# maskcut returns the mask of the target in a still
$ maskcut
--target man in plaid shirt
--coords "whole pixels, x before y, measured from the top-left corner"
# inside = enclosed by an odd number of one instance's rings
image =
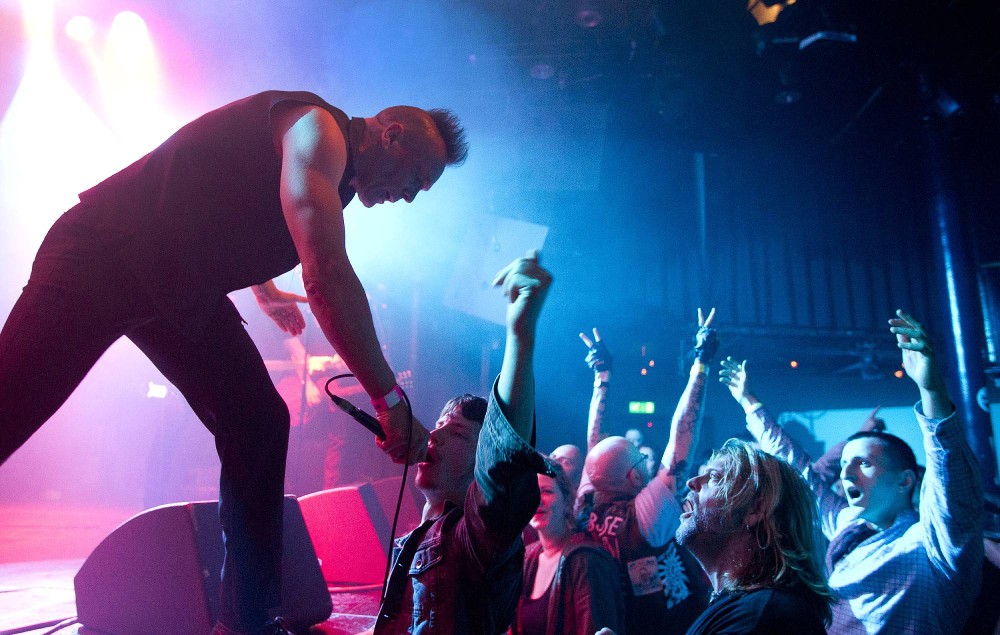
[[[912,450],[899,437],[878,431],[861,432],[850,437],[840,458],[843,498],[832,491],[812,469],[809,458],[779,426],[747,387],[746,363],[724,360],[720,378],[747,413],[747,427],[765,451],[784,459],[802,471],[818,497],[826,534],[831,540],[827,555],[831,588],[840,596],[829,633],[956,633],[961,630],[980,585],[983,554],[981,517],[983,497],[980,475],[940,373],[930,339],[921,323],[900,310],[889,322],[903,356],[903,368],[918,387],[921,399],[914,408],[922,432],[927,464],[919,499],[919,512],[912,507],[912,491],[916,484],[916,463]]]

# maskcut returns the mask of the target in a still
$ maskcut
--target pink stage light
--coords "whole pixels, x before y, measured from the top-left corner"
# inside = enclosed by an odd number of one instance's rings
[[[109,26],[96,23],[89,38],[85,20],[70,25],[56,23],[53,0],[21,0],[26,51],[24,69],[9,107],[0,120],[0,218],[4,230],[0,238],[0,297],[14,298],[27,279],[34,254],[51,224],[77,201],[77,194],[104,179],[154,147],[179,126],[158,101],[162,89],[154,47],[144,22],[137,14],[122,14]],[[115,452],[128,436],[120,432],[135,421],[116,421],[114,416],[130,417],[131,395],[145,390],[144,376],[162,384],[162,378],[129,341],[116,343],[65,405],[0,471],[0,491],[43,491],[49,500],[96,495],[114,496],[122,484],[134,483],[137,476],[116,474],[105,465],[96,466],[90,461],[101,452]],[[74,86],[81,84],[98,86],[89,103]],[[166,406],[160,405],[139,420],[155,421]],[[66,64],[65,55],[77,55],[81,65]],[[0,319],[6,318],[6,305],[0,308]]]
[[[11,104],[0,123],[0,209],[10,222],[11,233],[16,236],[5,262],[5,272],[23,284],[31,257],[46,230],[60,213],[75,202],[76,193],[94,183],[104,176],[109,165],[106,157],[113,147],[108,138],[109,130],[64,78],[59,67],[54,45],[53,0],[22,0],[22,12],[28,49],[25,71]]]

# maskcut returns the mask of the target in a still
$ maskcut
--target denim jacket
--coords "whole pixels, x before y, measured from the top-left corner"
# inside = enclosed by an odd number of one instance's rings
[[[410,633],[416,635],[449,634],[489,635],[505,632],[512,619],[520,594],[524,548],[520,533],[537,508],[540,498],[536,474],[548,472],[544,459],[513,430],[497,403],[495,383],[478,443],[474,479],[467,492],[462,506],[448,504],[441,516],[427,520],[411,533],[397,540],[387,591],[374,628],[375,635]]]

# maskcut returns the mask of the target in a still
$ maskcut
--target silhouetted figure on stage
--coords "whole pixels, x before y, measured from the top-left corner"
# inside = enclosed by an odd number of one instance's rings
[[[290,416],[227,293],[251,286],[261,308],[285,331],[296,335],[305,324],[297,303],[307,298],[277,290],[271,279],[301,263],[308,302],[325,335],[372,399],[387,437],[381,447],[395,460],[421,460],[428,435],[418,421],[410,433],[406,405],[397,402],[395,375],[382,355],[364,290],[346,255],[343,209],[356,195],[365,206],[411,199],[437,182],[446,165],[462,163],[467,152],[461,128],[451,113],[398,106],[368,118],[351,118],[312,93],[268,91],[225,105],[184,126],[148,155],[80,195],[80,202],[57,221],[39,248],[28,283],[0,332],[0,461],[6,460],[57,410],[104,352],[117,338],[127,335],[177,388],[213,434],[221,461],[220,512],[226,547],[218,633],[264,633],[275,629],[265,624],[279,603],[283,480]]]

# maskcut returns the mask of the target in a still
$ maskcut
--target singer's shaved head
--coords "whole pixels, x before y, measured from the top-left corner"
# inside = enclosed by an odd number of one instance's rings
[[[461,165],[466,160],[468,153],[468,144],[466,140],[464,129],[456,116],[452,111],[445,109],[437,109],[425,110],[410,106],[394,106],[380,111],[376,118],[383,126],[391,122],[401,123],[415,130],[421,130],[427,137],[440,139],[444,146],[447,165]]]

